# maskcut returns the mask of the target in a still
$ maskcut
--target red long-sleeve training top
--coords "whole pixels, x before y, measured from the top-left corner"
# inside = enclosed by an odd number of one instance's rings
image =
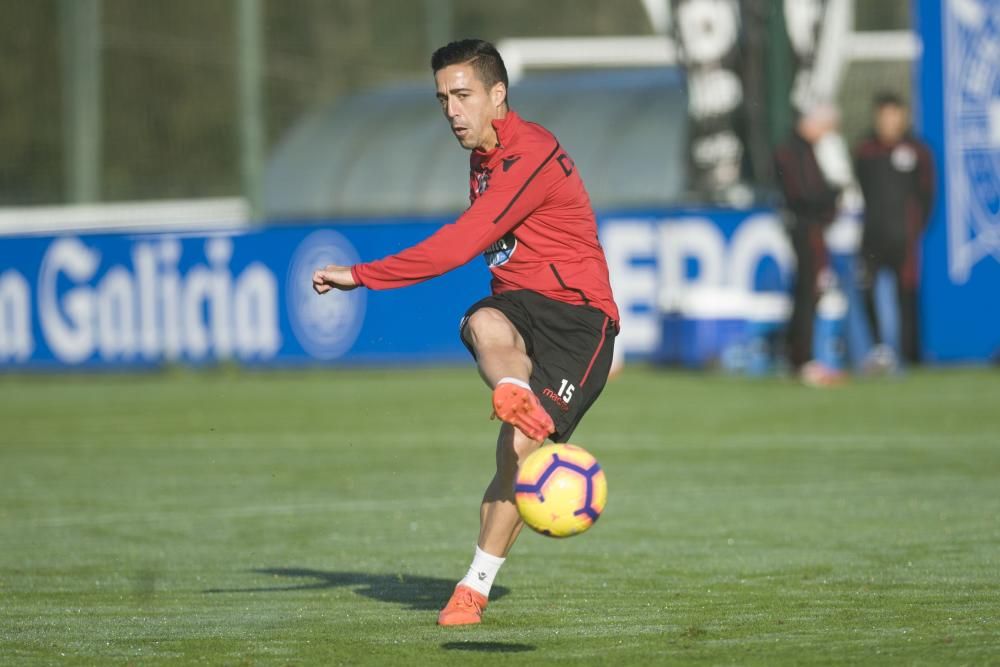
[[[352,275],[358,284],[375,290],[404,287],[433,278],[461,266],[482,252],[492,272],[492,293],[526,289],[565,303],[596,307],[617,323],[620,318],[610,285],[607,263],[598,238],[596,221],[586,189],[571,159],[552,134],[539,125],[522,120],[514,111],[508,111],[504,118],[493,121],[500,145],[488,152],[471,152],[470,207],[453,223],[445,225],[424,241],[384,259],[352,266]]]

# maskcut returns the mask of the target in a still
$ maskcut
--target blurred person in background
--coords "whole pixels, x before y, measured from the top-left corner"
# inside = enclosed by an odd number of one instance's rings
[[[873,129],[856,147],[854,157],[855,170],[864,198],[864,221],[858,277],[874,345],[864,364],[869,373],[893,371],[897,364],[895,351],[884,342],[875,301],[875,281],[880,270],[888,269],[895,278],[901,354],[909,364],[920,362],[920,342],[918,316],[918,297],[921,237],[929,218],[933,199],[934,177],[933,159],[929,149],[911,134],[908,109],[900,96],[891,92],[882,92],[875,96],[873,103]]]
[[[492,294],[471,306],[460,323],[459,335],[476,361],[482,378],[493,391],[493,414],[502,421],[494,458],[495,473],[485,492],[480,509],[480,532],[472,563],[437,619],[445,626],[480,623],[495,578],[523,525],[515,503],[514,482],[520,463],[547,438],[564,443],[602,391],[609,374],[619,318],[589,196],[571,158],[547,129],[525,120],[507,105],[507,71],[498,50],[483,40],[461,40],[436,50],[431,61],[441,110],[460,145],[470,152],[470,206],[454,223],[445,225],[425,240],[390,257],[351,266],[330,265],[315,272],[312,285],[318,294],[360,287],[387,289],[409,286],[447,273],[481,254],[492,272]]]
[[[813,360],[813,334],[817,303],[824,290],[832,286],[833,278],[823,232],[836,218],[840,193],[852,180],[849,155],[838,132],[839,112],[830,104],[817,104],[800,113],[791,135],[775,152],[776,175],[784,198],[788,230],[797,261],[797,268],[793,288],[793,308],[787,331],[788,356],[793,369],[806,384],[823,386],[843,381],[842,373]]]

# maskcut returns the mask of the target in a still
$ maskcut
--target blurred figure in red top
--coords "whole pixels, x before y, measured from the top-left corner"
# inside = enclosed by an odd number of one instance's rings
[[[502,422],[496,452],[496,472],[485,493],[480,510],[481,526],[473,562],[437,620],[442,626],[479,623],[495,576],[523,526],[514,501],[514,483],[519,464],[547,438],[565,443],[607,382],[619,319],[589,197],[572,159],[552,134],[539,125],[525,121],[508,106],[508,77],[502,58],[492,45],[481,40],[462,40],[436,50],[431,61],[438,102],[452,132],[462,147],[470,151],[470,207],[453,223],[444,226],[424,241],[390,257],[349,267],[328,266],[315,272],[312,285],[320,295],[334,289],[403,287],[439,276],[482,254],[492,273],[492,295],[471,306],[462,321],[459,334],[478,364],[479,373],[493,392],[493,411]]]
[[[831,287],[832,275],[824,235],[826,228],[834,221],[841,192],[852,180],[849,155],[838,134],[839,114],[835,108],[826,104],[818,104],[801,113],[790,137],[775,152],[776,175],[784,198],[789,233],[797,261],[796,277],[793,287],[793,308],[787,331],[788,354],[791,365],[805,383],[811,385],[831,385],[843,380],[842,373],[826,367],[813,359],[813,335],[817,304],[824,289]]]
[[[866,361],[866,370],[878,372],[890,371],[897,365],[894,351],[884,343],[874,298],[874,283],[879,271],[886,268],[893,274],[896,284],[901,351],[904,359],[913,365],[920,362],[918,303],[920,241],[930,215],[933,200],[934,180],[933,158],[927,146],[915,138],[910,131],[908,110],[900,96],[890,92],[883,92],[874,97],[873,130],[855,148],[855,172],[865,200],[863,236],[859,268],[859,285],[862,290],[871,331],[875,344]]]

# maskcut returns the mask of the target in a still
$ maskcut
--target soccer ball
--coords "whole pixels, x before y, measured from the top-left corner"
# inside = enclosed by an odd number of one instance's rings
[[[567,537],[584,532],[598,519],[606,504],[607,485],[604,473],[595,458],[583,448],[569,444],[554,444],[541,447],[526,458],[518,472],[515,488],[516,503],[521,517],[528,526],[541,534],[552,537]]]

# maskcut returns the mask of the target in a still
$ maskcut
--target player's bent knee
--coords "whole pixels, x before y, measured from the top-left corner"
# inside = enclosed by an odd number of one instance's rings
[[[481,308],[470,315],[466,324],[466,334],[470,342],[475,345],[503,343],[508,344],[513,343],[518,335],[516,330],[507,317],[499,310],[492,308]]]

